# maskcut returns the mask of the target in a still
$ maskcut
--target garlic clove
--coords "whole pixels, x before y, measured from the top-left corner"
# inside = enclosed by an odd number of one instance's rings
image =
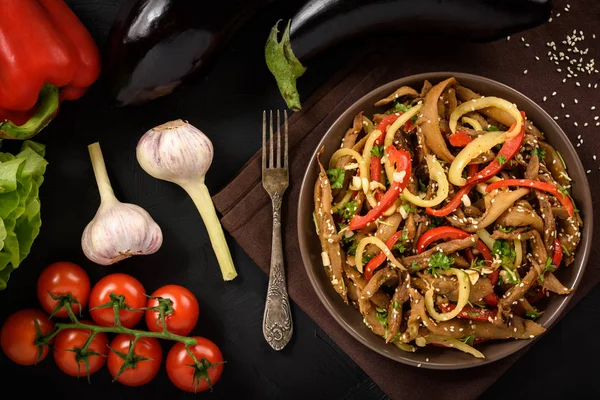
[[[87,258],[100,265],[110,265],[135,255],[146,255],[155,253],[161,247],[163,239],[162,232],[158,225],[144,209],[136,205],[116,201],[101,205],[92,221],[88,224],[83,233],[81,243],[83,251]]]

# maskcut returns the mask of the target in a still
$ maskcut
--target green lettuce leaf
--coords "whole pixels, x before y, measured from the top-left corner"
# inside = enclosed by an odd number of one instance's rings
[[[44,159],[45,153],[45,146],[39,143],[31,141],[24,141],[20,152],[15,156],[9,153],[0,153],[0,290],[5,289],[11,274],[29,254],[33,244],[39,233],[41,225],[39,191],[48,162]]]

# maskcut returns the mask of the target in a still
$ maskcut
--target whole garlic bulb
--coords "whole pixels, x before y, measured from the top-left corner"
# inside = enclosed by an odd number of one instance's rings
[[[158,126],[146,132],[139,141],[136,151],[138,162],[147,173],[155,178],[173,182],[184,186],[190,183],[203,183],[205,175],[212,163],[214,149],[211,141],[197,128],[179,119]]]
[[[101,198],[101,204],[96,214],[86,227],[83,233],[81,243],[82,249],[87,258],[100,265],[110,265],[135,255],[145,255],[154,253],[161,247],[163,239],[162,232],[159,226],[145,210],[139,206],[118,201],[115,196],[109,181],[100,147],[97,142],[89,146],[90,155]]]
[[[218,218],[208,189],[204,183],[206,174],[213,160],[213,146],[209,138],[201,131],[192,125],[179,119],[165,123],[146,132],[139,140],[136,152],[137,159],[141,167],[150,175],[156,178],[178,184],[188,193],[194,202],[205,224],[222,273],[223,279],[227,281],[235,278],[237,274],[220,222]]]

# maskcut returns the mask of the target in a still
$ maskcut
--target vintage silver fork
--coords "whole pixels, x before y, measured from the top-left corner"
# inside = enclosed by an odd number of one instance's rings
[[[284,348],[289,341],[293,331],[291,311],[288,296],[284,266],[281,232],[281,209],[283,195],[288,186],[289,179],[288,174],[288,125],[287,112],[284,110],[284,138],[283,163],[281,151],[282,143],[280,123],[280,114],[279,109],[276,114],[277,132],[277,151],[275,160],[274,153],[273,118],[273,111],[269,112],[269,154],[267,158],[267,124],[266,111],[263,112],[262,170],[262,180],[263,186],[271,198],[272,202],[273,216],[272,245],[269,281],[263,320],[263,333],[266,340],[273,349],[280,350]]]

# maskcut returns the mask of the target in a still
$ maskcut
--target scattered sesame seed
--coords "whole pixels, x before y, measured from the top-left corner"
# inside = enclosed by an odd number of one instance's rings
[[[521,41],[524,42],[525,42],[525,41],[524,37],[521,37]]]
[[[524,70],[523,73],[526,74],[527,74],[528,70]]]
[[[592,105],[591,110],[595,110],[595,108],[597,107],[593,106]]]
[[[584,127],[588,126],[588,125],[587,121],[585,124],[584,122]]]
[[[591,170],[588,169],[586,172],[587,174],[591,173]]]
[[[507,41],[510,41],[510,36],[507,36],[506,40],[507,38]]]
[[[574,122],[574,126],[576,126],[577,128],[578,124],[577,122],[576,122]]]
[[[565,107],[564,103],[561,103],[561,108],[565,108]]]
[[[569,114],[565,114],[565,118],[570,118],[570,115]]]
[[[537,56],[535,56],[535,59],[538,61],[541,59]],[[527,44],[527,46],[528,46],[528,45]]]
[[[545,95],[542,100],[543,101],[545,102],[547,99],[547,98]]]
[[[557,93],[555,90],[552,94],[552,96],[555,96]]]
[[[580,87],[580,83],[579,82],[575,82],[576,86]]]
[[[556,116],[552,117],[556,120],[558,120],[558,116]]]
[[[578,99],[574,98],[574,103],[577,104],[578,103]]]

